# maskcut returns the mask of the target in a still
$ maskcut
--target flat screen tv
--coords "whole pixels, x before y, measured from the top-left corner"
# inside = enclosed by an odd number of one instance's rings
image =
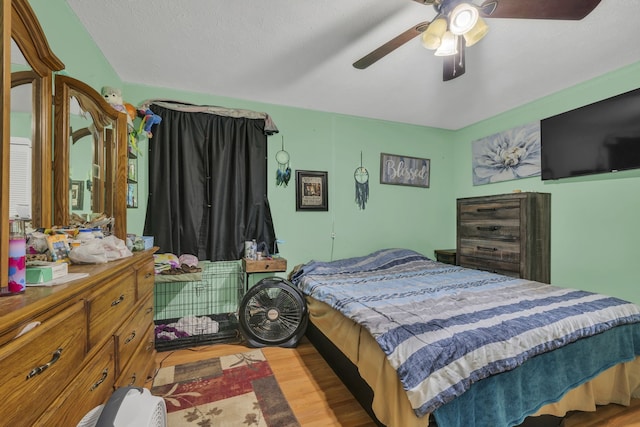
[[[631,91],[548,118],[541,120],[541,180],[547,180],[640,168],[640,89]]]

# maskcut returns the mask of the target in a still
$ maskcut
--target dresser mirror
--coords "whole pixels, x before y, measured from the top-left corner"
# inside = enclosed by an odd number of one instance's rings
[[[80,181],[70,169],[74,169],[69,146],[72,135],[83,140],[76,143],[90,146],[91,158],[80,160],[100,167],[100,172],[91,178],[83,175],[85,193],[88,197],[83,200],[83,212],[102,212],[116,219],[112,232],[123,240],[126,236],[126,168],[127,134],[126,115],[117,112],[92,88],[77,80],[53,74],[66,68],[51,50],[38,20],[27,0],[2,0],[0,13],[0,30],[2,34],[2,92],[3,104],[12,108],[4,108],[0,118],[2,137],[0,155],[0,213],[3,223],[18,212],[10,211],[10,194],[18,195],[18,190],[12,192],[10,174],[18,155],[12,156],[11,137],[20,138],[22,142],[30,140],[31,150],[22,151],[31,159],[31,216],[33,228],[67,224],[72,213],[71,181]],[[0,285],[6,286],[8,275],[8,227],[2,226],[0,230]],[[70,100],[72,96],[85,103],[86,111],[92,111],[90,123],[81,124],[71,119]],[[68,89],[68,100],[55,107],[55,127],[52,101],[54,81],[61,79],[71,79],[60,84]],[[86,179],[90,179],[91,195],[87,194]],[[54,136],[62,128],[63,135]],[[74,126],[73,131],[82,131],[74,135],[70,126]],[[54,140],[63,146],[56,148]],[[78,196],[74,198],[77,207]],[[86,155],[78,154],[81,159]]]
[[[19,1],[11,3],[11,31],[10,46],[11,68],[11,106],[10,127],[11,147],[9,156],[13,158],[10,183],[10,216],[30,217],[34,225],[50,227],[52,219],[52,200],[51,191],[42,191],[51,188],[51,143],[52,137],[51,115],[51,104],[45,100],[51,99],[52,76],[53,72],[64,68],[64,64],[51,52],[39,25],[27,3]]]
[[[116,110],[95,90],[83,82],[68,76],[58,75],[55,81],[55,95],[54,102],[56,113],[54,140],[54,193],[68,196],[54,202],[54,219],[56,224],[66,222],[73,213],[90,220],[102,214],[115,219],[113,233],[122,239],[126,233],[126,196],[126,172],[127,132],[126,115]]]
[[[11,131],[10,146],[11,170],[10,168],[9,213],[10,217],[33,218],[33,197],[32,182],[38,182],[38,177],[33,175],[40,173],[32,168],[34,154],[33,145],[33,107],[33,88],[37,83],[37,76],[31,70],[13,71],[15,63],[12,62],[11,85],[11,110],[10,127]]]
[[[70,206],[71,213],[86,218],[90,218],[94,212],[103,212],[104,208],[99,194],[103,188],[102,169],[99,165],[99,161],[104,157],[99,156],[103,142],[96,130],[90,113],[84,111],[76,97],[72,96],[70,100],[69,112],[70,126],[69,130],[70,134],[69,154]]]

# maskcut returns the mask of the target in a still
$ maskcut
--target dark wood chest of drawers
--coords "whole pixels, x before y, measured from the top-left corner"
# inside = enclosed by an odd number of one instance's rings
[[[550,279],[550,193],[513,193],[507,194],[481,197],[461,198],[457,200],[457,261],[460,266],[495,272],[501,274],[549,283]]]

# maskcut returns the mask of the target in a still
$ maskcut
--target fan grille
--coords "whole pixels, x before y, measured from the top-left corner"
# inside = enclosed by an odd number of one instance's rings
[[[261,280],[246,293],[241,301],[238,313],[240,330],[245,339],[248,346],[253,347],[273,346],[290,347],[295,347],[304,334],[308,323],[308,315],[306,303],[304,296],[291,282],[275,276]]]
[[[294,333],[302,321],[304,314],[298,298],[288,289],[277,287],[260,289],[252,296],[248,300],[243,309],[243,314],[252,333],[258,338],[268,343],[276,343],[282,341],[283,337],[288,337]]]

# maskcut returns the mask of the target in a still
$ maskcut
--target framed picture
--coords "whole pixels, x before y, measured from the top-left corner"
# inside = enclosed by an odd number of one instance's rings
[[[480,185],[541,175],[541,153],[540,120],[520,126],[476,140],[472,142],[472,156],[473,186]]]
[[[296,170],[296,211],[303,211],[308,210],[313,211],[328,211],[328,197],[327,172]]]
[[[127,208],[137,208],[138,206],[138,192],[137,183],[130,183],[128,184],[127,193]]]
[[[83,210],[84,181],[80,180],[72,180],[70,186],[70,190],[71,210]]]
[[[383,153],[381,153],[380,162],[380,184],[402,185],[428,188],[430,184],[430,159],[421,158]]]
[[[127,176],[128,180],[133,182],[137,182],[138,178],[137,177],[136,159],[129,159],[128,162],[128,169]]]

